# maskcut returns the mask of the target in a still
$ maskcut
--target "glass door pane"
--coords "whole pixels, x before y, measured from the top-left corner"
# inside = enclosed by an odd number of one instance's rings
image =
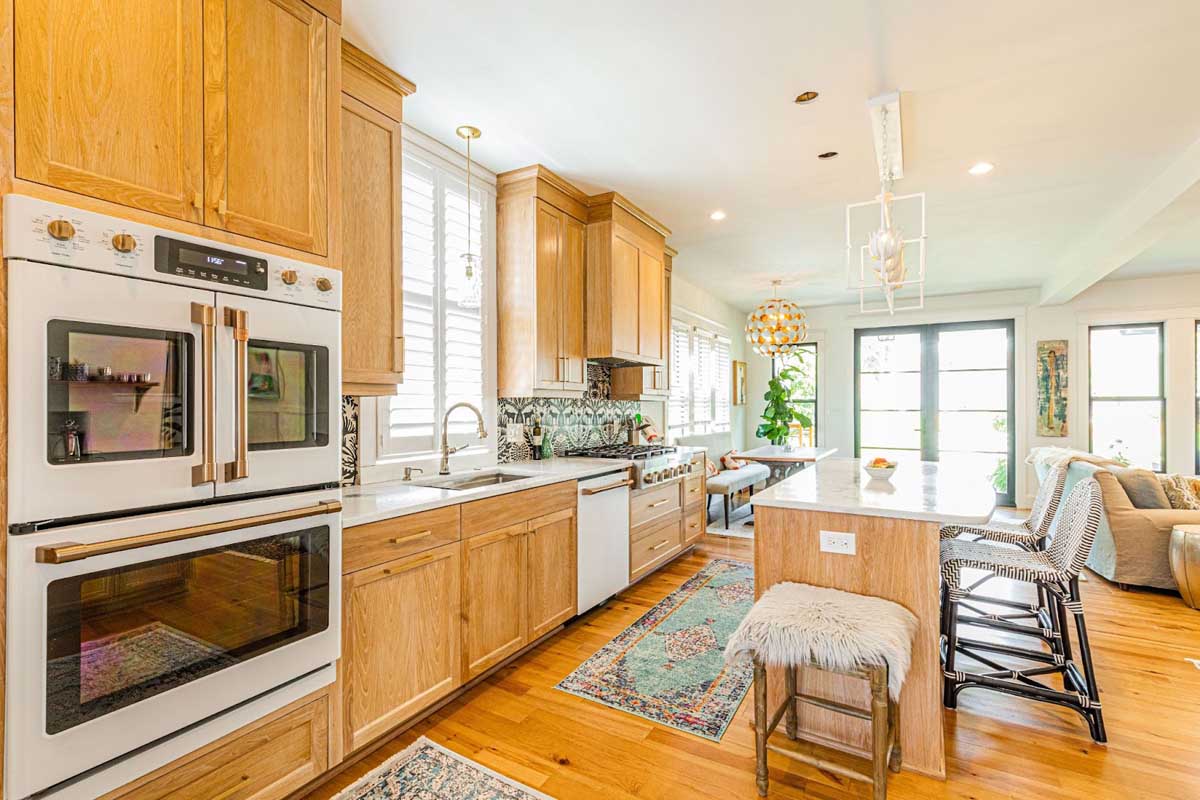
[[[330,529],[326,525],[148,562],[139,563],[52,581],[47,588],[46,734],[57,733],[325,630],[329,625]]]
[[[858,440],[860,457],[866,459],[882,456],[894,460],[919,461],[921,457],[923,428],[921,416],[921,391],[922,337],[920,331],[899,332],[862,333],[858,342],[858,397],[859,403]]]
[[[301,345],[254,339],[248,341],[247,393],[248,397],[247,419],[249,451],[325,446],[328,442],[331,416],[328,409],[329,383],[328,350],[323,347]]]
[[[189,403],[194,375],[195,341],[188,333],[64,320],[52,320],[47,323],[47,364],[46,459],[52,464],[152,459],[190,455],[193,451],[193,411]]]

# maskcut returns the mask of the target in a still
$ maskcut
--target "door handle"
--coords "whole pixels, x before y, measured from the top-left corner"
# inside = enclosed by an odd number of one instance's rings
[[[192,467],[192,485],[197,486],[216,482],[215,431],[215,389],[214,385],[215,371],[215,308],[209,305],[192,302],[191,307],[191,321],[201,326],[202,332],[201,340],[202,356],[201,378],[202,382],[201,442],[202,458],[201,463]]]
[[[581,494],[585,496],[589,496],[624,487],[631,486],[634,482],[630,479],[600,487],[590,488],[585,488],[581,490]]]
[[[224,325],[233,329],[235,353],[235,453],[234,460],[224,464],[224,480],[228,482],[248,478],[248,311],[226,307],[224,315]]]
[[[161,544],[174,542],[281,522],[340,512],[342,508],[341,501],[323,501],[314,506],[286,511],[269,513],[241,519],[217,523],[211,523],[166,531],[129,537],[91,544],[84,544],[69,542],[40,546],[35,551],[36,563],[60,564]]]

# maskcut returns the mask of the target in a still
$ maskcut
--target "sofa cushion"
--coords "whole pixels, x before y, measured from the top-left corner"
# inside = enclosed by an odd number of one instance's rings
[[[1149,470],[1133,468],[1110,468],[1109,470],[1117,479],[1128,496],[1130,501],[1135,508],[1144,509],[1164,509],[1173,507],[1158,476]]]
[[[724,470],[717,475],[706,480],[707,494],[731,494],[752,485],[770,478],[770,469],[761,464],[752,463],[735,470]]]
[[[1200,510],[1200,479],[1179,475],[1165,475],[1157,477],[1168,501],[1168,508],[1186,510]]]

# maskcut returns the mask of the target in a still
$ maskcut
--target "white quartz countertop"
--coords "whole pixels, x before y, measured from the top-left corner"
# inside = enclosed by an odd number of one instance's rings
[[[530,479],[463,490],[440,489],[421,485],[428,480],[436,480],[438,476],[423,476],[410,482],[397,480],[351,487],[343,490],[343,527],[351,527],[406,515],[565,481],[582,479],[626,468],[633,462],[617,459],[571,458],[553,458],[540,461],[515,462],[477,470],[452,470],[453,475],[464,476],[476,471],[499,471],[529,475]]]
[[[862,470],[860,460],[849,458],[827,458],[755,495],[751,502],[756,507],[810,510],[949,523],[981,523],[989,519],[995,507],[995,491],[988,480],[949,469],[941,470],[935,462],[901,463],[888,481],[873,480]]]

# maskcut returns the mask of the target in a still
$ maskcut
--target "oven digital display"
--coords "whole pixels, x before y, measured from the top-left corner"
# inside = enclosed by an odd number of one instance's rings
[[[158,236],[155,240],[155,269],[160,272],[188,278],[262,290],[267,288],[268,265],[265,259],[173,239],[168,237]]]

